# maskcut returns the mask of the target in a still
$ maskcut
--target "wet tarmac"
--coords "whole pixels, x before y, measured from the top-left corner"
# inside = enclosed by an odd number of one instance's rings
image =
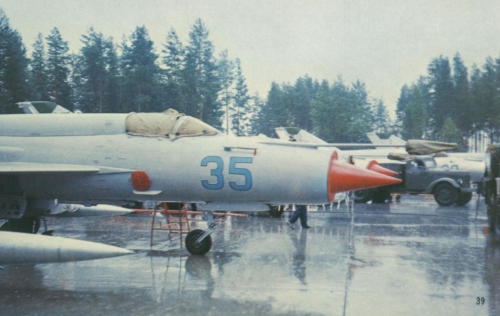
[[[213,235],[213,249],[205,256],[192,256],[181,246],[177,235],[170,242],[165,231],[156,231],[152,248],[150,242],[151,217],[145,215],[84,218],[48,218],[47,223],[60,236],[101,242],[134,250],[134,254],[115,258],[67,263],[28,265],[5,265],[0,271],[0,315],[500,315],[500,246],[488,235],[485,204],[480,200],[476,218],[476,197],[465,207],[439,207],[430,196],[403,196],[401,201],[384,204],[355,204],[352,217],[344,204],[337,208],[309,208],[309,224],[314,227],[303,231],[297,223],[293,231],[286,227],[287,212],[281,219],[258,216],[231,218],[220,224]],[[206,228],[205,222],[192,222],[192,228]]]

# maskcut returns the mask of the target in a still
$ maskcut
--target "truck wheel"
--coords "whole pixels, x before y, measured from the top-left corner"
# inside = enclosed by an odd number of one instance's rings
[[[457,202],[459,196],[458,195],[458,190],[450,184],[445,182],[446,183],[442,183],[438,184],[434,190],[434,196],[435,200],[439,205],[444,206],[449,206]]]
[[[464,192],[466,193],[461,193],[459,197],[457,202],[456,203],[457,205],[462,206],[468,203],[469,203],[472,198],[472,193],[470,192]]]
[[[372,190],[370,189],[364,189],[362,190],[356,190],[353,195],[354,197],[354,201],[357,203],[365,203],[371,200],[372,196]]]

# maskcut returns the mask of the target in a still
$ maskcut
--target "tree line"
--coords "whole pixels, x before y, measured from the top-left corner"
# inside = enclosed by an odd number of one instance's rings
[[[307,76],[297,79],[295,85],[272,83],[267,98],[263,99],[257,94],[250,96],[239,58],[230,59],[227,51],[223,51],[217,56],[207,28],[199,18],[190,29],[188,44],[184,45],[173,28],[168,31],[160,53],[156,54],[146,27],[137,27],[134,32],[119,45],[91,27],[81,38],[82,46],[79,52],[72,54],[56,26],[46,38],[39,34],[34,43],[29,58],[19,33],[11,28],[7,17],[0,10],[0,45],[9,49],[1,51],[0,70],[0,84],[4,85],[0,98],[0,113],[12,113],[16,111],[14,103],[29,100],[50,100],[71,110],[93,113],[98,112],[162,111],[169,107],[199,118],[212,125],[225,131],[229,130],[236,135],[256,135],[262,133],[272,137],[276,126],[296,126],[315,133],[329,141],[358,141],[375,126],[381,132],[388,123],[388,115],[381,101],[372,104],[367,95],[364,84],[357,82],[350,87],[346,86],[340,78],[330,87],[327,81],[319,82]]]
[[[500,131],[500,115],[497,110],[500,99],[500,60],[487,59],[482,69],[474,66],[470,76],[458,53],[453,59],[453,70],[447,57],[434,58],[428,66],[428,76],[422,76],[413,84],[403,86],[397,104],[396,119],[393,123],[382,100],[371,98],[361,80],[347,85],[340,76],[330,83],[326,80],[319,81],[306,75],[297,79],[294,83],[272,83],[266,97],[250,95],[239,58],[231,59],[227,51],[223,51],[216,56],[214,44],[209,40],[209,31],[201,19],[197,19],[190,29],[187,43],[182,42],[173,28],[168,31],[158,54],[145,26],[136,27],[135,31],[118,45],[112,39],[91,28],[81,38],[82,46],[78,52],[72,53],[56,27],[46,36],[39,34],[34,43],[29,58],[20,34],[10,27],[8,17],[0,10],[0,113],[16,113],[15,103],[28,100],[50,100],[69,109],[90,113],[135,112],[162,111],[169,108],[197,117],[219,129],[238,135],[274,135],[274,128],[280,126],[295,126],[306,130],[329,142],[367,142],[365,133],[375,131],[383,137],[393,133],[406,139],[417,138],[458,142],[463,150],[468,149],[471,137],[485,131],[493,141]]]
[[[403,86],[397,104],[397,128],[404,138],[425,138],[458,143],[462,150],[476,149],[478,138],[482,135],[487,135],[491,143],[498,141],[500,129],[500,59],[487,58],[482,68],[473,65],[471,75],[457,52],[451,63],[447,57],[441,56],[433,59],[428,66],[428,75],[419,77],[415,83]]]
[[[188,45],[182,43],[174,29],[168,31],[160,53],[155,52],[154,45],[145,27],[136,27],[135,31],[118,46],[111,39],[91,28],[81,37],[82,47],[77,53],[70,53],[68,43],[64,40],[56,27],[45,37],[39,33],[34,43],[31,55],[27,57],[27,51],[18,32],[10,27],[8,18],[0,9],[0,113],[16,113],[15,102],[31,100],[45,100],[52,101],[71,110],[80,110],[87,113],[138,112],[162,111],[170,107],[198,118],[218,128],[231,128],[235,134],[242,135],[248,133],[248,109],[250,97],[239,59],[230,60],[226,50],[215,57],[214,46],[208,37],[210,32],[199,18],[190,29]]]

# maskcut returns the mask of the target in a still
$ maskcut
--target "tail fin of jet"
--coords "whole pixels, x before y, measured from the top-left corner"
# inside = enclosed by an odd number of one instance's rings
[[[406,141],[392,134],[389,138],[385,139],[380,139],[376,133],[375,132],[371,132],[366,134],[371,143],[376,144],[394,145],[396,147],[404,146],[406,145]],[[379,149],[384,147],[375,147]]]

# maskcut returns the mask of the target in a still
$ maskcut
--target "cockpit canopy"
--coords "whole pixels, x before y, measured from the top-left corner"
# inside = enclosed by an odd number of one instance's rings
[[[125,124],[127,133],[132,135],[141,136],[156,137],[161,136],[170,138],[172,140],[183,137],[196,136],[213,136],[220,132],[218,130],[196,118],[180,113],[173,109],[168,109],[161,113],[138,113],[132,112],[127,116]]]

